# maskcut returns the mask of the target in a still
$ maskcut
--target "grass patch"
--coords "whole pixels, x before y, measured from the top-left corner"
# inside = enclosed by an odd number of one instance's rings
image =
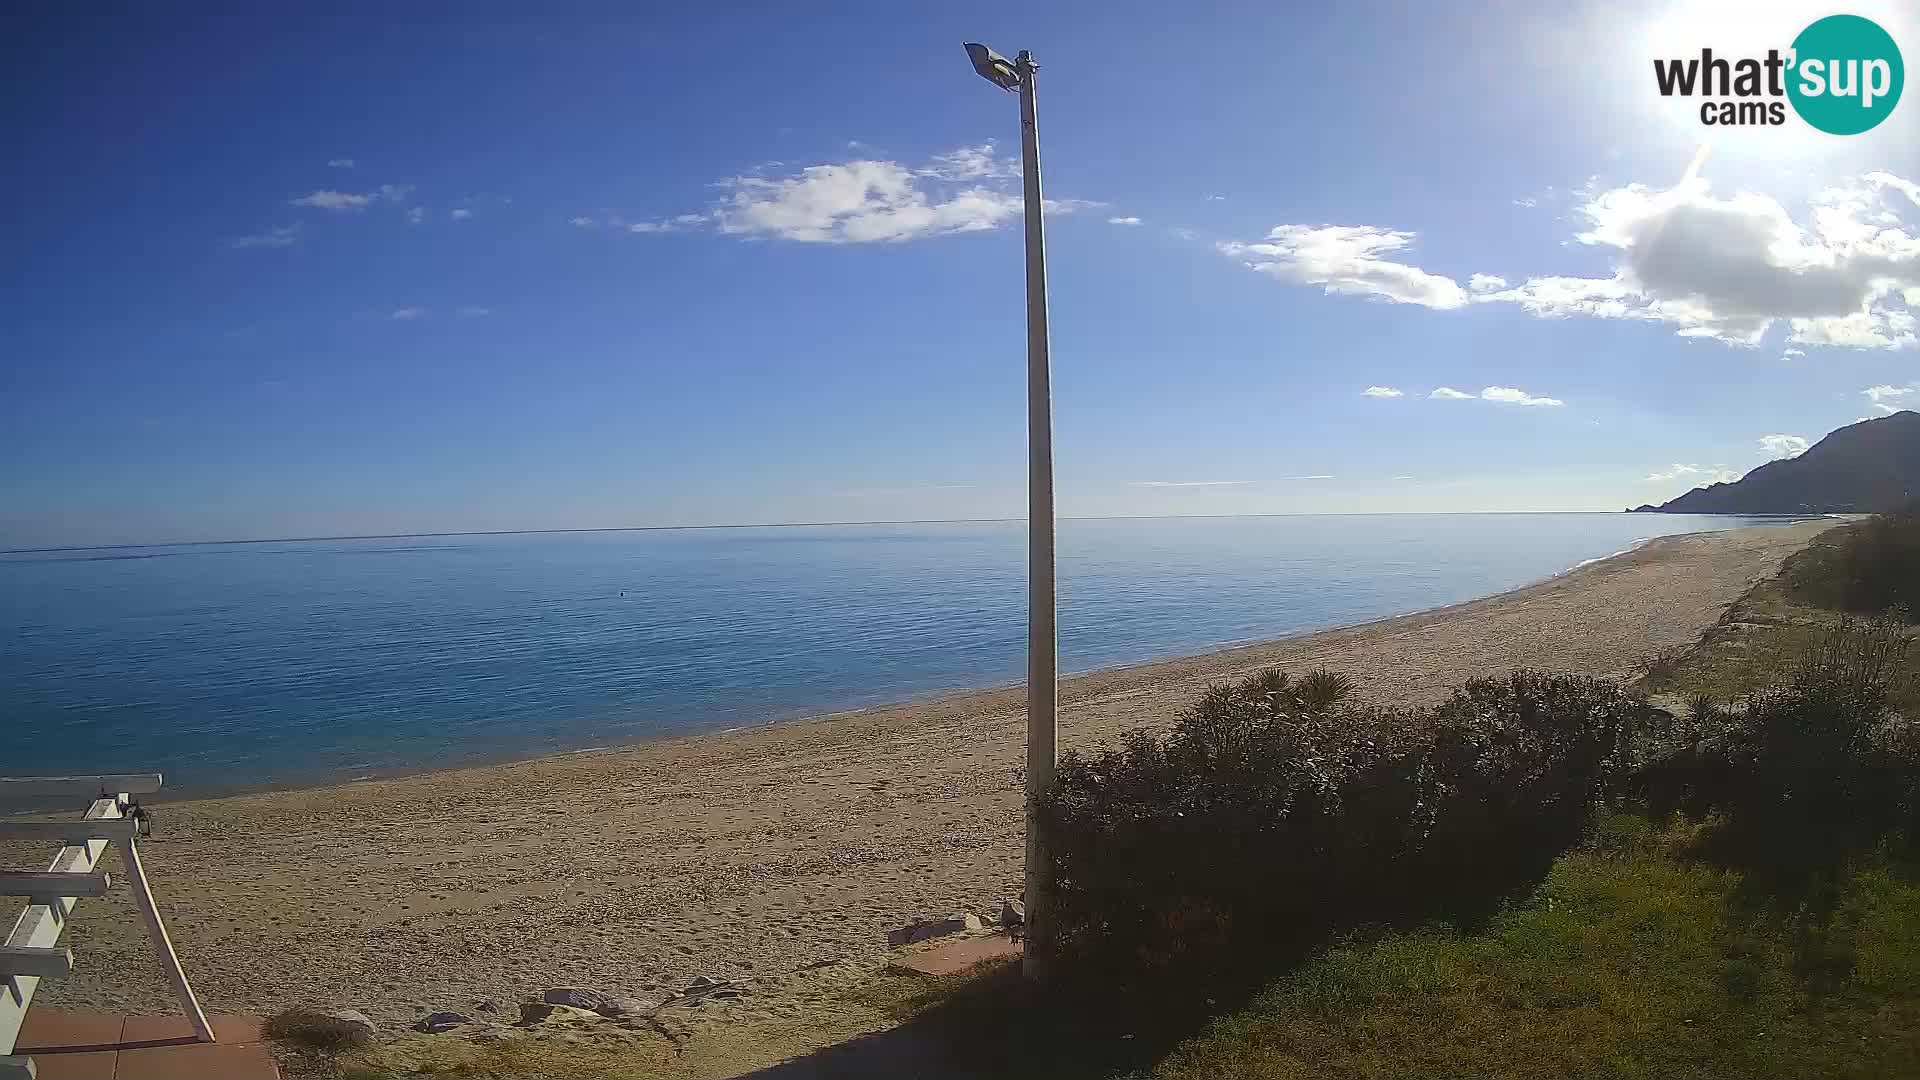
[[[493,1042],[477,1042],[441,1036],[409,1036],[384,1045],[311,1060],[289,1071],[291,1076],[304,1080],[414,1080],[425,1077],[440,1080],[662,1080],[687,1077],[689,1073],[675,1064],[671,1048],[664,1045],[655,1054],[627,1047],[585,1045],[547,1039],[521,1039]]]
[[[1148,1075],[1166,1080],[1218,1077],[1329,1078],[1394,1077],[1904,1077],[1920,1073],[1920,889],[1883,863],[1863,866],[1846,875],[1834,913],[1821,917],[1754,911],[1741,899],[1741,875],[1693,856],[1707,825],[1654,826],[1635,816],[1608,819],[1598,842],[1562,858],[1531,902],[1496,917],[1482,933],[1459,934],[1440,929],[1342,946],[1279,981],[1246,1007],[1176,1049]]]
[[[1354,937],[1325,951],[1246,999],[1153,1000],[1151,992],[1069,985],[1038,994],[1020,980],[1016,965],[1000,964],[944,981],[885,975],[860,992],[940,1051],[943,1070],[920,1075],[1089,1078],[1121,1075],[1139,1080],[1457,1078],[1887,1078],[1920,1076],[1920,887],[1897,865],[1877,856],[1849,869],[1836,886],[1835,902],[1818,910],[1786,911],[1751,903],[1741,874],[1707,857],[1720,822],[1656,824],[1632,814],[1603,819],[1588,843],[1559,859],[1538,891],[1472,931],[1446,926]]]
[[[1704,699],[1723,706],[1746,699],[1773,686],[1846,617],[1842,613],[1801,601],[1783,577],[1761,582],[1727,610],[1721,621],[1695,645],[1665,653],[1649,662],[1638,687],[1646,693],[1684,702]],[[1920,715],[1920,680],[1908,677],[1893,684],[1892,705],[1911,715]],[[1920,675],[1910,662],[1908,675]]]

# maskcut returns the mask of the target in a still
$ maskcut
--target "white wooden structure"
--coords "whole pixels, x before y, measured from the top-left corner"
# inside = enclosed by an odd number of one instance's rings
[[[66,974],[74,964],[72,952],[57,945],[78,898],[104,896],[112,880],[97,867],[110,843],[119,844],[129,888],[147,927],[159,961],[200,1041],[215,1042],[214,1032],[192,991],[157,909],[143,869],[137,843],[140,827],[133,796],[158,791],[163,783],[160,773],[42,778],[0,778],[0,806],[17,800],[68,797],[93,800],[79,821],[0,821],[0,840],[33,840],[58,845],[59,850],[48,871],[0,873],[0,896],[26,896],[30,902],[0,946],[0,1080],[34,1077],[32,1060],[14,1054],[17,1037],[40,980]]]

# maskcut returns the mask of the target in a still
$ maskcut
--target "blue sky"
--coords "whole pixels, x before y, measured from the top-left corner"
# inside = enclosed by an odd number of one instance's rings
[[[447,9],[208,20],[140,13],[12,17],[0,105],[12,146],[0,319],[0,546],[444,530],[1019,516],[1024,510],[1024,344],[1016,103],[969,73],[961,41],[1038,56],[1052,289],[1060,512],[1073,515],[1623,508],[1747,470],[1844,424],[1911,403],[1920,355],[1920,101],[1863,136],[1823,136],[1802,125],[1712,130],[1653,88],[1653,57],[1783,47],[1827,5],[1547,4],[1146,5],[771,5],[551,17]],[[1920,36],[1895,4],[1853,4],[1888,28],[1914,61]]]

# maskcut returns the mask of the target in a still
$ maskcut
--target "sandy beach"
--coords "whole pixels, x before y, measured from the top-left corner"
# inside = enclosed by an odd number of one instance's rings
[[[886,932],[917,914],[993,913],[1021,879],[1022,692],[1004,688],[733,733],[394,779],[161,805],[147,863],[193,981],[211,1007],[266,1012],[298,1003],[361,1008],[382,1022],[409,1022],[421,1009],[470,1011],[487,1001],[509,1016],[516,1001],[547,986],[580,985],[644,997],[699,975],[761,981],[770,991],[741,1002],[741,1018],[791,1019],[807,1009],[810,993],[780,989],[794,972],[833,966],[868,971],[886,955]],[[1207,684],[1271,665],[1296,672],[1322,666],[1352,674],[1365,697],[1407,705],[1435,701],[1468,677],[1523,666],[1599,675],[1630,675],[1647,656],[1694,640],[1735,599],[1831,522],[1667,538],[1513,592],[1423,614],[1073,678],[1062,684],[1061,746],[1092,751],[1132,729],[1167,722]],[[78,963],[72,976],[44,984],[40,1005],[172,1009],[123,886],[105,901],[85,901],[73,924]]]

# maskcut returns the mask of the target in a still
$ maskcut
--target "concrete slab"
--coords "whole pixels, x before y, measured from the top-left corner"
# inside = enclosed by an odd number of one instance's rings
[[[125,1016],[115,1013],[68,1012],[29,1008],[16,1038],[16,1054],[28,1054],[45,1050],[113,1049],[117,1047],[125,1024]]]
[[[37,1053],[32,1055],[38,1080],[114,1080],[117,1063],[117,1051],[103,1051]]]
[[[278,1080],[280,1073],[270,1053],[263,1044],[193,1043],[189,1044],[120,1049],[113,1080]]]
[[[197,1037],[190,1022],[183,1016],[127,1016],[119,1039],[123,1047],[149,1043],[194,1042]],[[219,1044],[262,1042],[262,1017],[232,1014],[209,1014],[208,1018]]]
[[[1019,957],[1022,953],[1022,944],[1003,934],[957,938],[927,949],[909,953],[893,961],[891,967],[921,975],[942,976],[955,974],[984,961],[1002,957]]]
[[[28,1012],[16,1043],[16,1053],[31,1057],[41,1080],[281,1080],[278,1067],[261,1036],[261,1017],[220,1013],[209,1017],[220,1043],[195,1043],[192,1027],[183,1016],[143,1016],[36,1009]]]

